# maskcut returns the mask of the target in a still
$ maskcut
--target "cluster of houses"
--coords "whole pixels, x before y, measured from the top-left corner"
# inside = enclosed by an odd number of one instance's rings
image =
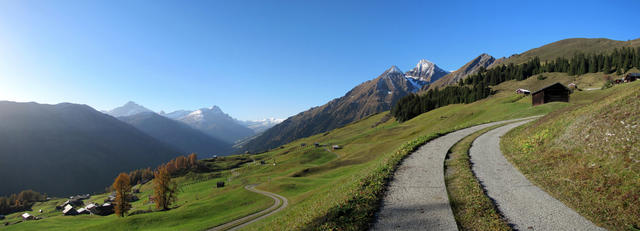
[[[67,201],[60,205],[56,206],[56,210],[61,211],[63,215],[68,216],[73,216],[85,214],[104,216],[110,215],[115,212],[113,204],[115,200],[115,191],[105,199],[102,204],[97,203],[93,202],[85,205],[83,201],[90,198],[90,194],[79,195],[70,197]],[[29,213],[23,213],[21,216],[24,221],[29,220],[38,220],[42,218],[34,216]],[[138,196],[132,195],[127,199],[130,202],[134,202],[139,200]],[[133,193],[139,193],[139,189],[135,189]],[[38,212],[43,213],[42,208]]]
[[[90,214],[104,216],[109,215],[114,213],[114,207],[112,203],[115,199],[115,195],[113,194],[110,195],[105,199],[103,204],[91,203],[85,206],[83,201],[90,198],[89,194],[74,196],[61,205],[56,206],[56,210],[62,211],[63,215],[68,216],[72,216],[84,214]]]

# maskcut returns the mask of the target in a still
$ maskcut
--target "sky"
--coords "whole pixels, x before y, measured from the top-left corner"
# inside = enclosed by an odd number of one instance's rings
[[[455,70],[480,54],[487,53],[497,58],[521,52],[566,38],[605,38],[624,40],[640,38],[640,22],[637,17],[640,1],[450,1],[268,1],[213,1],[112,0],[106,1],[40,1],[23,0],[19,1],[0,1],[0,100],[54,104],[64,102],[87,104],[99,110],[109,110],[132,100],[154,111],[203,108],[216,105],[231,116],[243,120],[254,120],[272,117],[285,118],[342,96],[354,86],[376,77],[394,64],[406,72],[421,59],[428,59],[447,71]]]

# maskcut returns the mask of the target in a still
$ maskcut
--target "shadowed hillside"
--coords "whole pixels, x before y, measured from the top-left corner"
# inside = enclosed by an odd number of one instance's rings
[[[231,145],[228,143],[210,136],[181,122],[170,119],[152,112],[147,112],[125,117],[119,117],[117,118],[133,126],[151,136],[159,140],[178,148],[183,153],[198,153],[202,157],[208,157],[212,155],[218,155],[225,154],[229,149]]]
[[[18,103],[3,101],[0,105],[0,161],[0,175],[3,179],[0,195],[18,192],[25,189],[31,189],[51,195],[62,196],[73,194],[101,191],[112,182],[117,173],[144,167],[153,167],[180,154],[178,150],[147,135],[127,124],[84,105],[65,103],[53,105],[30,103]]]

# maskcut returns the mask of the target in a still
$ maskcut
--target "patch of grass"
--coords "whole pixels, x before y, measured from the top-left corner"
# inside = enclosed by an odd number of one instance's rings
[[[640,81],[616,86],[599,92],[608,92],[609,96],[601,96],[592,103],[579,104],[549,114],[530,125],[514,129],[502,138],[501,145],[506,157],[527,176],[530,180],[561,201],[595,223],[608,229],[615,230],[636,229],[640,227]]]
[[[451,206],[459,229],[464,230],[511,230],[507,223],[501,216],[489,197],[485,193],[481,185],[472,171],[469,153],[472,144],[475,139],[486,132],[503,125],[497,125],[489,128],[486,128],[466,137],[453,146],[449,151],[448,158],[445,162],[446,171],[445,176],[445,180]]]

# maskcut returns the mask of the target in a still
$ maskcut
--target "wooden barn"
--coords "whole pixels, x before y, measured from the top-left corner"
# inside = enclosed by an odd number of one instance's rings
[[[532,105],[534,106],[543,104],[551,102],[569,102],[570,89],[562,84],[557,82],[557,83],[552,84],[532,93]]]
[[[640,79],[640,73],[631,73],[627,74],[624,78],[624,82],[632,82],[638,79],[639,77]]]

